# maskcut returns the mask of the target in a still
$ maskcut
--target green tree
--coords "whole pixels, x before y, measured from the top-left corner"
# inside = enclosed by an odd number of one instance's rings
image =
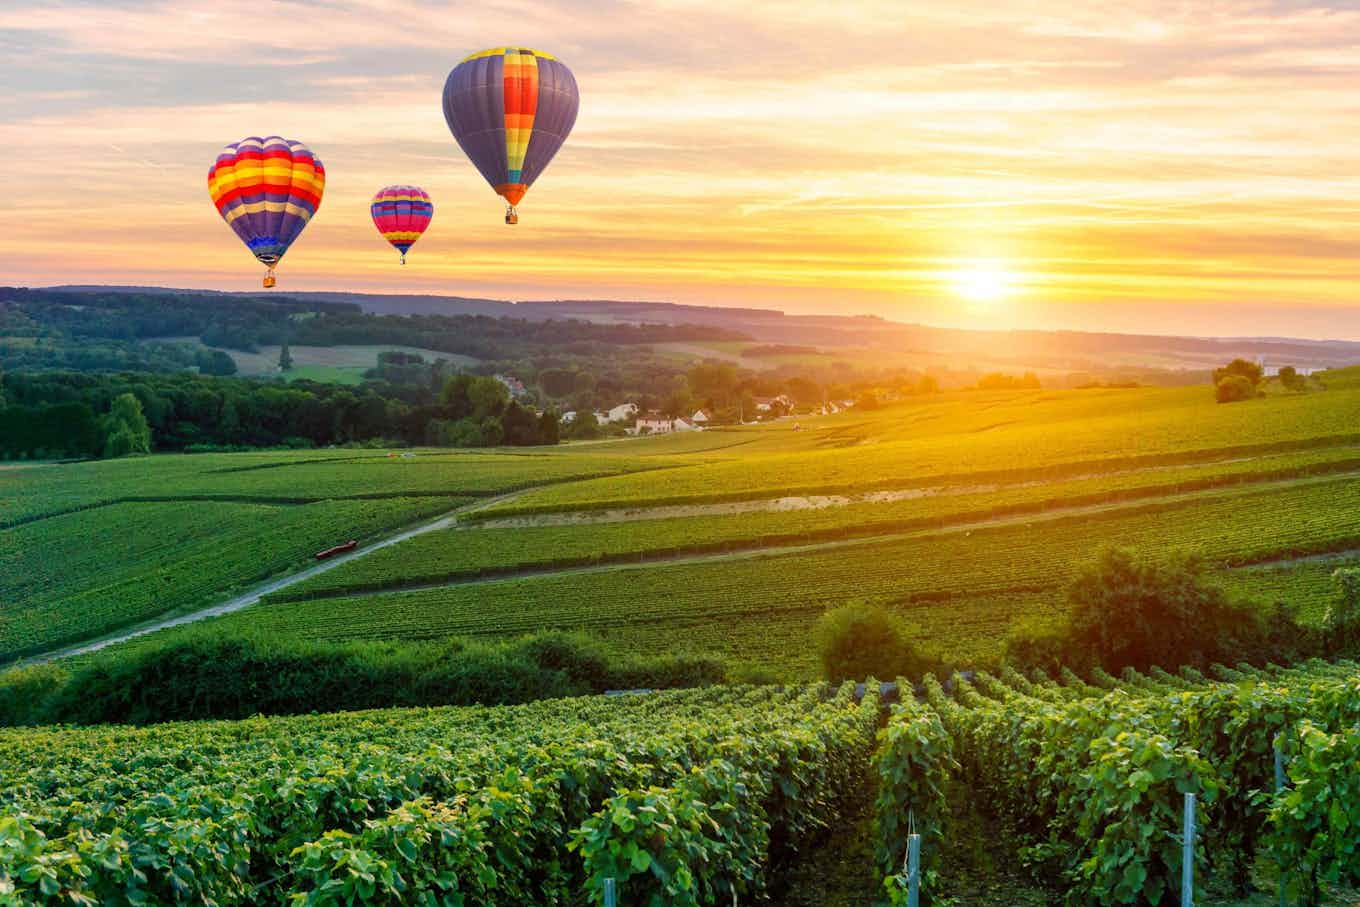
[[[559,399],[567,396],[577,389],[577,374],[572,370],[556,368],[547,368],[540,371],[538,377],[538,384],[541,390],[549,397]]]
[[[1259,637],[1259,616],[1231,605],[1222,589],[1205,581],[1203,563],[1194,557],[1178,556],[1157,560],[1141,556],[1127,549],[1107,548],[1100,553],[1095,563],[1080,572],[1069,591],[1070,613],[1074,644],[1085,653],[1092,653],[1108,671],[1131,667],[1143,670],[1155,665],[1172,670],[1184,664],[1206,664],[1237,651],[1241,636]]]
[[[285,339],[281,347],[279,356],[278,365],[280,370],[285,372],[293,369],[293,362],[288,341]]]
[[[1299,374],[1294,366],[1284,366],[1279,369],[1278,376],[1281,385],[1288,390],[1295,391],[1301,391],[1307,389],[1307,379]]]
[[[1335,597],[1327,606],[1323,619],[1324,638],[1331,654],[1353,653],[1360,642],[1360,568],[1340,568],[1331,573],[1336,592]]]
[[[105,433],[106,437],[104,456],[110,458],[149,453],[151,445],[150,428],[144,415],[141,402],[132,393],[123,393],[112,401],[110,412],[105,421]]]
[[[594,413],[588,410],[578,410],[572,420],[562,424],[561,436],[571,440],[580,440],[596,438],[602,433]]]
[[[1217,382],[1215,386],[1215,400],[1220,403],[1238,402],[1254,398],[1257,394],[1256,386],[1245,377],[1241,375],[1233,374],[1225,377]]]
[[[1226,366],[1214,370],[1213,377],[1215,385],[1231,376],[1239,376],[1247,380],[1253,389],[1259,384],[1263,376],[1263,370],[1260,365],[1241,358],[1236,358]]]
[[[861,680],[871,676],[881,678],[918,677],[934,667],[933,663],[918,652],[911,641],[909,633],[902,619],[881,606],[861,603],[851,603],[826,612],[820,617],[814,629],[814,639],[826,679],[833,681],[850,679]]]

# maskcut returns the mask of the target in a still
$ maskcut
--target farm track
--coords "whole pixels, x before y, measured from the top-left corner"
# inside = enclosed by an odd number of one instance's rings
[[[302,600],[363,598],[395,593],[425,591],[523,579],[588,574],[663,565],[667,566],[724,562],[813,553],[899,541],[970,533],[975,530],[1020,526],[1100,515],[1155,511],[1169,504],[1185,503],[1221,496],[1234,490],[1246,494],[1360,478],[1360,471],[1250,483],[1248,488],[1217,486],[1209,489],[1155,497],[1049,508],[1045,510],[971,518],[964,516],[943,526],[905,531],[870,534],[802,543],[726,543],[721,550],[624,555],[589,563],[572,563],[516,568],[437,580],[390,585],[376,588],[340,590],[309,595]],[[1283,563],[1337,556],[1333,554],[1320,554],[1284,559],[1269,563]],[[1016,587],[1009,592],[1035,591],[1028,587]],[[286,598],[277,600],[281,605],[290,600]]]
[[[169,617],[155,619],[130,626],[108,635],[63,647],[19,660],[20,665],[45,663],[62,658],[90,653],[147,634],[240,610],[258,602],[265,596],[321,574],[374,552],[428,532],[452,527],[460,513],[511,498],[527,490],[519,489],[455,508],[432,520],[423,522],[376,541],[347,554],[332,558],[300,571],[267,581],[218,604]]]

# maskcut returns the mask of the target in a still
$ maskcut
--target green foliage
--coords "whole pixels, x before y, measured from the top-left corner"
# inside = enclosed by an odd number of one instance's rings
[[[1257,363],[1238,358],[1231,361],[1227,366],[1216,368],[1213,372],[1213,380],[1216,385],[1232,378],[1241,378],[1247,381],[1253,390],[1259,385],[1263,376],[1263,368]]]
[[[1243,634],[1243,626],[1251,628],[1256,616],[1232,605],[1219,587],[1206,583],[1202,561],[1185,557],[1159,558],[1142,556],[1128,549],[1106,548],[1092,565],[1079,574],[1069,592],[1073,645],[1094,653],[1098,662],[1110,671],[1131,667],[1202,665],[1235,653],[1233,639]]]
[[[936,712],[910,699],[894,708],[886,724],[879,732],[873,768],[878,784],[874,815],[876,857],[891,905],[906,904],[905,858],[909,834],[914,831],[922,836],[921,866],[923,902],[929,904],[938,886],[938,873],[948,811],[946,783],[959,769],[953,755],[953,741]],[[899,692],[906,696],[911,686],[903,679],[899,679]]]
[[[1217,381],[1215,385],[1215,398],[1217,402],[1222,403],[1237,402],[1251,399],[1257,396],[1256,386],[1246,377],[1234,374]]]
[[[809,835],[836,820],[843,802],[829,792],[866,766],[879,708],[873,695],[861,704],[819,686],[781,691],[770,688],[720,688],[629,697],[554,700],[517,707],[375,712],[150,728],[50,729],[0,733],[0,890],[16,903],[217,903],[522,905],[579,903],[599,897],[598,874],[606,862],[622,881],[623,903],[729,903],[733,893],[760,892],[776,848],[772,827],[795,829],[789,846],[809,846]],[[650,793],[682,826],[665,835],[639,831]],[[689,878],[702,900],[647,900],[665,884],[661,869]]]
[[[1288,788],[1271,803],[1265,844],[1287,870],[1289,891],[1297,904],[1318,905],[1325,884],[1360,882],[1360,728],[1348,727],[1331,731],[1306,719],[1298,724],[1289,747]]]
[[[724,681],[724,665],[715,658],[674,655],[609,659],[587,639],[547,633],[504,644],[451,640],[401,645],[377,642],[336,644],[261,637],[220,637],[210,624],[185,630],[163,643],[151,642],[125,651],[115,648],[89,657],[68,669],[52,666],[16,668],[0,673],[0,725],[151,723],[168,721],[241,718],[256,714],[278,715],[404,706],[509,704],[622,689],[700,686]]]
[[[901,618],[881,606],[858,603],[852,603],[826,612],[818,620],[814,633],[815,643],[826,679],[833,681],[870,676],[897,676],[918,677],[928,669],[929,662],[918,653]]]
[[[1329,650],[1333,653],[1353,652],[1360,648],[1360,568],[1339,568],[1332,572],[1332,579],[1335,589],[1335,596],[1328,606],[1322,621],[1324,637]]]

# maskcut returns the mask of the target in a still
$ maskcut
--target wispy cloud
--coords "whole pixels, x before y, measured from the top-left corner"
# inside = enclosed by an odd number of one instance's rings
[[[206,200],[205,171],[223,142],[270,130],[307,141],[326,162],[330,179],[321,211],[282,266],[284,286],[463,292],[520,297],[603,295],[859,311],[940,322],[967,323],[941,272],[973,257],[1004,257],[1025,286],[1008,314],[1014,324],[1178,330],[1178,319],[1220,319],[1229,300],[1250,312],[1223,330],[1288,334],[1294,313],[1332,313],[1337,332],[1360,337],[1360,316],[1349,315],[1360,267],[1360,129],[1353,94],[1360,11],[1284,0],[956,3],[944,7],[875,0],[804,4],[707,0],[500,0],[455,10],[402,0],[265,1],[261,0],[130,0],[121,4],[56,2],[0,9],[0,69],[10,76],[0,116],[0,267],[10,280],[39,284],[77,279],[252,287],[257,270]],[[468,51],[509,41],[552,50],[574,68],[583,91],[582,111],[571,140],[526,200],[520,228],[501,226],[498,202],[449,137],[437,101],[445,74]],[[367,220],[367,200],[378,186],[401,180],[422,184],[436,197],[436,222],[400,272]]]

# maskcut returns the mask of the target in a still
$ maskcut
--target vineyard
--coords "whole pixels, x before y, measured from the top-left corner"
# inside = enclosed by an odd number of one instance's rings
[[[344,537],[368,538],[384,530],[450,510],[460,499],[443,497],[393,498],[374,500],[334,500],[294,506],[248,503],[124,503],[21,525],[0,534],[0,661],[80,640],[177,609],[212,604],[229,591],[308,562],[316,550]]]
[[[498,494],[541,483],[657,466],[657,461],[562,451],[493,453],[422,451],[403,459],[382,451],[329,451],[160,456],[0,471],[0,662],[108,633],[148,619],[217,603],[234,591],[309,563],[314,551],[351,538],[366,541]]]
[[[1360,765],[1360,679],[1353,664],[1312,663],[1297,669],[1216,668],[1217,683],[1188,670],[1181,675],[1129,673],[1120,680],[1098,672],[1091,685],[1069,674],[1063,683],[1027,678],[1015,672],[951,679],[949,690],[927,676],[921,701],[894,708],[877,757],[880,867],[891,878],[906,846],[902,814],[909,810],[923,831],[928,884],[946,862],[950,796],[978,797],[1018,836],[1020,857],[1049,885],[1064,891],[1068,904],[1180,904],[1185,794],[1197,795],[1192,868],[1198,891],[1210,886],[1239,903],[1266,878],[1290,904],[1315,904],[1328,887],[1360,881],[1354,856]]]
[[[492,520],[484,508],[466,512],[463,527],[416,538],[289,589],[282,599],[328,596],[523,571],[635,561],[642,557],[667,557],[916,532],[1004,517],[1079,508],[1132,507],[1142,500],[1157,499],[1159,507],[1215,497],[1224,490],[1255,490],[1305,479],[1360,472],[1356,448],[1345,448],[1172,469],[1166,467],[1065,482],[1019,483],[1012,486],[973,486],[952,493],[937,489],[906,495],[904,499],[851,503],[831,502],[800,509],[779,508],[657,519],[655,508],[621,512],[597,521],[587,518],[556,521],[549,517]]]
[[[0,889],[22,902],[101,903],[428,903],[507,905],[599,902],[604,878],[614,879],[622,904],[745,903],[766,888],[771,864],[811,846],[835,821],[863,778],[880,713],[875,695],[857,703],[847,687],[731,688],[640,696],[551,701],[512,708],[371,712],[313,718],[163,726],[146,730],[101,729],[0,732]]]
[[[751,499],[767,496],[773,487],[783,494],[817,494],[1021,478],[1054,479],[1142,466],[1177,464],[1295,449],[1358,443],[1353,415],[1360,410],[1360,389],[1337,382],[1338,386],[1314,397],[1271,397],[1244,408],[1207,405],[1202,388],[976,393],[963,398],[956,394],[818,425],[818,432],[795,432],[787,421],[770,430],[760,443],[737,449],[738,455],[691,469],[667,470],[580,482],[536,491],[495,508],[495,513],[530,513]]]
[[[1242,903],[1250,892],[1283,890],[1290,904],[1316,903],[1327,890],[1356,882],[1353,847],[1360,765],[1360,666],[1314,662],[1292,669],[1214,668],[1212,681],[1195,672],[1051,677],[1010,672],[926,680],[917,697],[881,704],[873,682],[858,701],[853,686],[733,687],[543,702],[514,707],[411,710],[127,728],[0,731],[0,887],[22,902],[307,903],[600,904],[611,879],[620,904],[746,904],[778,892],[791,863],[811,860],[861,818],[871,826],[873,847],[859,874],[892,903],[906,903],[905,854],[912,829],[921,835],[924,900],[955,895],[966,881],[959,817],[1005,823],[1004,857],[1026,867],[1028,882],[1048,903],[1179,904],[1184,794],[1197,795],[1193,864],[1197,904]],[[1284,783],[1275,789],[1277,749]]]
[[[807,634],[818,615],[848,598],[888,605],[908,617],[921,643],[965,663],[996,658],[1007,626],[1019,616],[1055,613],[1073,576],[1105,542],[1146,549],[1182,549],[1200,554],[1231,578],[1240,575],[1229,568],[1262,560],[1360,547],[1360,535],[1346,515],[1360,505],[1360,487],[1338,477],[1280,489],[1248,489],[1201,498],[1039,521],[875,540],[849,540],[818,548],[757,551],[753,557],[724,556],[459,583],[420,590],[317,599],[307,585],[287,590],[265,605],[220,619],[222,627],[323,639],[430,638],[444,635],[509,636],[545,628],[586,631],[615,643],[621,651],[668,651],[681,647],[734,655],[767,664],[793,679],[807,679],[814,670]],[[531,549],[539,559],[554,550],[548,539],[557,534],[569,555],[617,550],[629,544],[619,530],[631,530],[641,540],[644,522],[529,530],[481,530],[438,533],[432,548],[443,565],[461,559],[532,556],[517,545],[478,547],[477,538],[498,533],[536,542]],[[372,565],[389,565],[396,577],[422,569],[375,555]],[[1321,600],[1307,616],[1320,617]],[[596,533],[620,533],[603,542]],[[330,575],[316,581],[324,590]]]

